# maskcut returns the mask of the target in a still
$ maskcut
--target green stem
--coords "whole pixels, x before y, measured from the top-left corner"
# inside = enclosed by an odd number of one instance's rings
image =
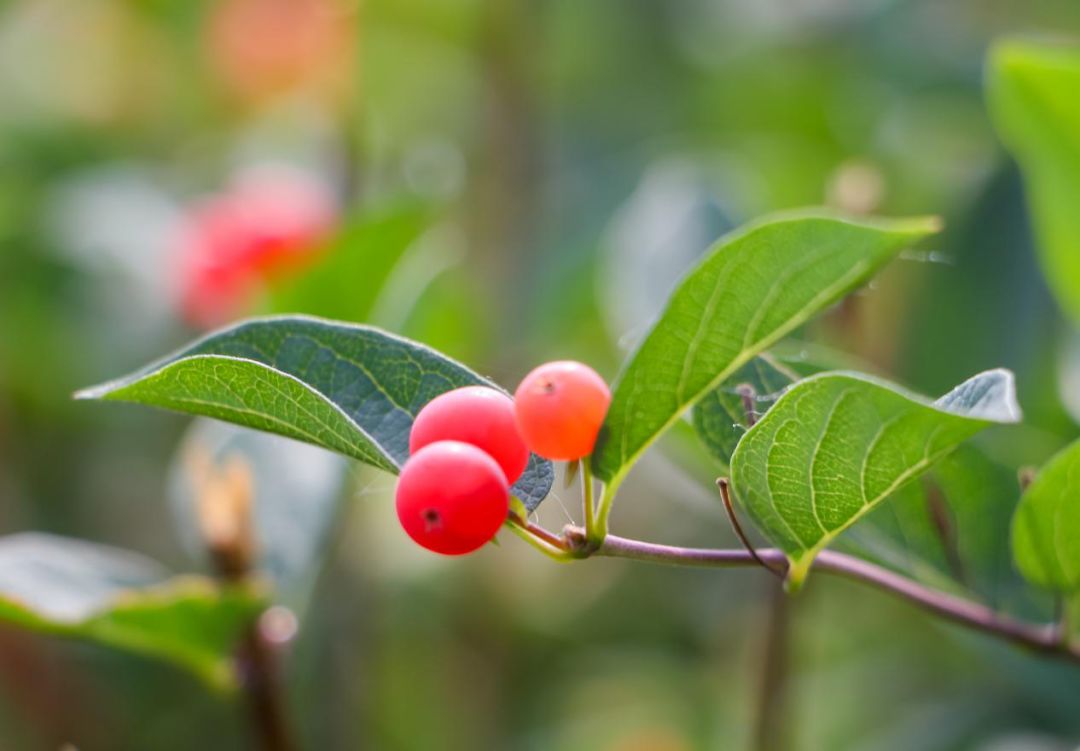
[[[608,535],[608,520],[618,487],[618,482],[614,480],[611,484],[603,485],[598,509],[594,526],[592,530],[586,530],[586,536],[589,543],[594,546],[600,546]]]
[[[556,561],[565,562],[577,559],[579,556],[575,555],[566,549],[560,539],[543,529],[520,519],[512,513],[504,523],[512,532],[531,546]]]
[[[592,540],[595,535],[597,518],[594,500],[594,481],[589,460],[587,457],[580,460],[581,480],[583,488],[584,522],[587,537]]]

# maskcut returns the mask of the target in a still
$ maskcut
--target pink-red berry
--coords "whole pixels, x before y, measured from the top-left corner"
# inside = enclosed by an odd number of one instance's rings
[[[518,428],[528,448],[539,455],[552,460],[571,461],[587,456],[591,453],[611,400],[610,390],[605,382],[593,369],[579,362],[567,361],[554,361],[537,367],[522,380],[515,393],[514,403]]]
[[[396,492],[396,508],[398,517],[406,533],[417,543],[428,550],[447,555],[462,555],[478,549],[493,538],[507,517],[509,505],[509,487],[502,470],[494,459],[476,446],[456,441],[440,441],[423,447],[410,457],[402,469]]]
[[[423,447],[438,441],[452,440],[472,444],[489,454],[501,467],[508,482],[512,484],[521,476],[528,462],[529,451],[516,426],[513,401],[500,391],[484,386],[470,386],[453,390],[439,395],[422,408],[415,419],[410,434],[410,452],[414,453]]]
[[[282,170],[260,169],[240,175],[227,191],[201,203],[190,211],[179,240],[179,288],[181,313],[191,325],[211,328],[245,312],[266,282],[294,274],[315,260],[333,229],[336,211],[329,191],[305,175]]]

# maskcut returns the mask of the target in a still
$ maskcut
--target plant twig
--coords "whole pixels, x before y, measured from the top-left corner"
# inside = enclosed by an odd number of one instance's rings
[[[769,589],[764,637],[753,740],[751,748],[761,751],[775,751],[786,748],[786,730],[789,726],[789,719],[786,713],[789,660],[791,601],[780,582],[768,581]]]
[[[769,582],[768,601],[766,617],[765,640],[762,647],[762,657],[752,747],[758,751],[773,751],[784,748],[785,729],[787,725],[785,709],[789,671],[790,605],[782,584],[785,574],[783,568],[774,568],[761,559],[741,527],[731,499],[728,478],[722,477],[716,481],[730,522],[737,536],[747,551],[762,567],[779,578],[781,582]],[[753,427],[756,422],[754,407],[755,392],[749,384],[742,384],[736,389],[742,400],[748,427]]]
[[[757,417],[755,401],[757,395],[755,389],[749,384],[744,384],[737,385],[735,390],[741,400],[748,428],[752,428],[757,423]]]
[[[505,524],[513,533],[536,549],[555,560],[562,562],[571,560],[581,557],[568,550],[564,540],[540,526],[522,519],[516,513],[510,513]]]
[[[264,631],[261,618],[257,618],[248,628],[238,651],[238,655],[242,681],[250,708],[253,723],[260,740],[260,748],[266,751],[295,751],[296,747],[292,741],[287,722],[287,711],[284,705],[283,689],[280,683],[274,646]]]
[[[1036,652],[1080,664],[1080,645],[1072,641],[1064,642],[1060,639],[1056,625],[1031,624],[996,612],[982,604],[931,589],[882,567],[839,552],[824,550],[814,559],[813,570],[861,582],[895,595],[912,603],[922,609],[957,624],[1030,649]],[[751,567],[761,565],[748,550],[688,548],[649,543],[608,534],[603,542],[591,555],[637,560],[663,564],[702,567]],[[774,566],[784,565],[786,559],[782,551],[774,548],[756,550],[758,557]],[[571,527],[563,531],[570,545],[581,544],[585,538],[583,529]]]
[[[787,565],[777,569],[767,563],[759,556],[743,530],[735,512],[730,496],[728,478],[720,477],[716,482],[720,492],[727,515],[735,533],[746,550],[752,557],[758,563],[769,572],[783,579],[785,574],[783,570]]]
[[[197,450],[188,459],[198,489],[197,520],[218,579],[232,586],[244,586],[253,579],[256,556],[256,542],[253,518],[254,481],[250,464],[238,455],[231,456],[222,466],[216,466],[205,451]],[[236,666],[249,708],[251,720],[262,751],[292,751],[296,748],[289,727],[287,708],[279,675],[274,642],[266,632],[266,614],[271,611],[263,611],[247,624],[235,652]]]
[[[927,481],[924,485],[927,511],[933,528],[941,544],[950,572],[957,581],[964,585],[968,584],[964,563],[960,553],[955,526],[949,506],[941,489],[937,484]]]

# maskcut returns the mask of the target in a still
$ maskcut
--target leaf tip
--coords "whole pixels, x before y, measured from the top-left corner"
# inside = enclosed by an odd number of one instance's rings
[[[1009,369],[997,368],[980,373],[970,378],[936,401],[934,405],[946,411],[962,414],[968,417],[1004,424],[1013,424],[1022,421],[1022,410],[1018,402],[1016,392],[1015,375]]]
[[[882,228],[888,230],[890,224],[893,231],[899,234],[909,236],[912,240],[916,240],[940,233],[945,227],[944,219],[938,215],[923,215],[910,217],[887,220],[888,224]]]
[[[106,398],[114,390],[111,382],[109,383],[99,384],[79,389],[72,393],[71,398],[78,401],[101,400]]]
[[[929,215],[921,218],[926,234],[936,234],[941,232],[945,227],[944,219],[938,215]]]

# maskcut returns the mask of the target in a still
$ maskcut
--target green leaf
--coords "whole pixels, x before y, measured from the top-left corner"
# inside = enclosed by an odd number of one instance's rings
[[[1080,47],[1015,40],[996,44],[989,57],[988,96],[994,121],[1002,139],[1019,163],[1024,177],[1045,275],[1060,305],[1074,321],[1080,322],[1080,213],[1075,209],[1080,203],[1080,92]]]
[[[1008,545],[1010,524],[1017,501],[1015,472],[989,459],[974,447],[961,446],[932,469],[926,483],[910,482],[837,538],[837,547],[935,587],[976,595],[992,606],[1018,614],[1031,612],[1032,604],[1025,596],[1026,588],[1013,569]],[[742,400],[735,388],[741,384],[749,385],[756,395],[752,402],[756,418],[760,420],[787,388],[800,379],[826,370],[852,366],[850,356],[801,345],[761,354],[694,406],[694,425],[700,439],[714,457],[726,465],[739,440],[749,429]]]
[[[743,438],[731,459],[732,482],[736,494],[767,538],[784,551],[790,561],[789,582],[794,589],[802,583],[816,554],[833,539],[905,483],[917,477],[968,438],[993,423],[1016,423],[1020,416],[1011,372],[993,369],[974,377],[933,403],[871,377],[853,373],[829,373],[813,376],[793,386]]]
[[[396,473],[408,456],[408,437],[415,414],[436,395],[467,384],[494,385],[462,365],[425,346],[369,326],[340,323],[303,315],[254,319],[219,330],[159,362],[126,377],[78,392],[76,398],[124,401],[150,405],[218,419],[308,442]],[[513,490],[532,510],[546,497],[554,478],[551,463],[534,456]]]
[[[217,688],[228,688],[233,684],[232,655],[242,631],[267,603],[260,594],[248,588],[223,588],[207,578],[191,576],[171,578],[158,563],[130,552],[72,539],[37,533],[24,533],[0,539],[0,621],[41,633],[84,639],[166,660],[191,671]]]
[[[758,354],[865,281],[900,250],[939,228],[936,218],[868,221],[802,212],[768,217],[721,239],[707,257],[685,277],[672,294],[665,311],[617,379],[608,416],[599,437],[592,462],[597,475],[614,488],[644,450],[688,408]]]
[[[996,463],[972,446],[961,446],[932,469],[926,483],[911,482],[902,487],[837,539],[837,547],[935,587],[969,593],[1002,610],[1031,612],[1031,604],[1024,596],[1026,588],[1014,571],[1008,551],[1009,528],[1017,500],[1015,471]],[[694,407],[694,423],[699,437],[714,457],[726,465],[739,440],[749,428],[741,398],[734,389],[740,384],[750,385],[756,394],[752,404],[756,418],[760,420],[787,388],[800,379],[851,362],[851,358],[825,349],[801,347],[759,355]]]
[[[1013,554],[1021,573],[1034,584],[1061,593],[1074,594],[1080,591],[1080,441],[1076,441],[1050,459],[1044,466],[1022,497],[1013,522]]]
[[[713,457],[726,467],[739,441],[751,425],[739,387],[749,387],[749,396],[755,420],[760,419],[785,390],[800,379],[838,366],[840,358],[831,353],[827,355],[815,349],[812,353],[801,350],[789,353],[765,352],[753,359],[733,374],[719,386],[706,394],[693,408],[693,426],[699,438]]]

